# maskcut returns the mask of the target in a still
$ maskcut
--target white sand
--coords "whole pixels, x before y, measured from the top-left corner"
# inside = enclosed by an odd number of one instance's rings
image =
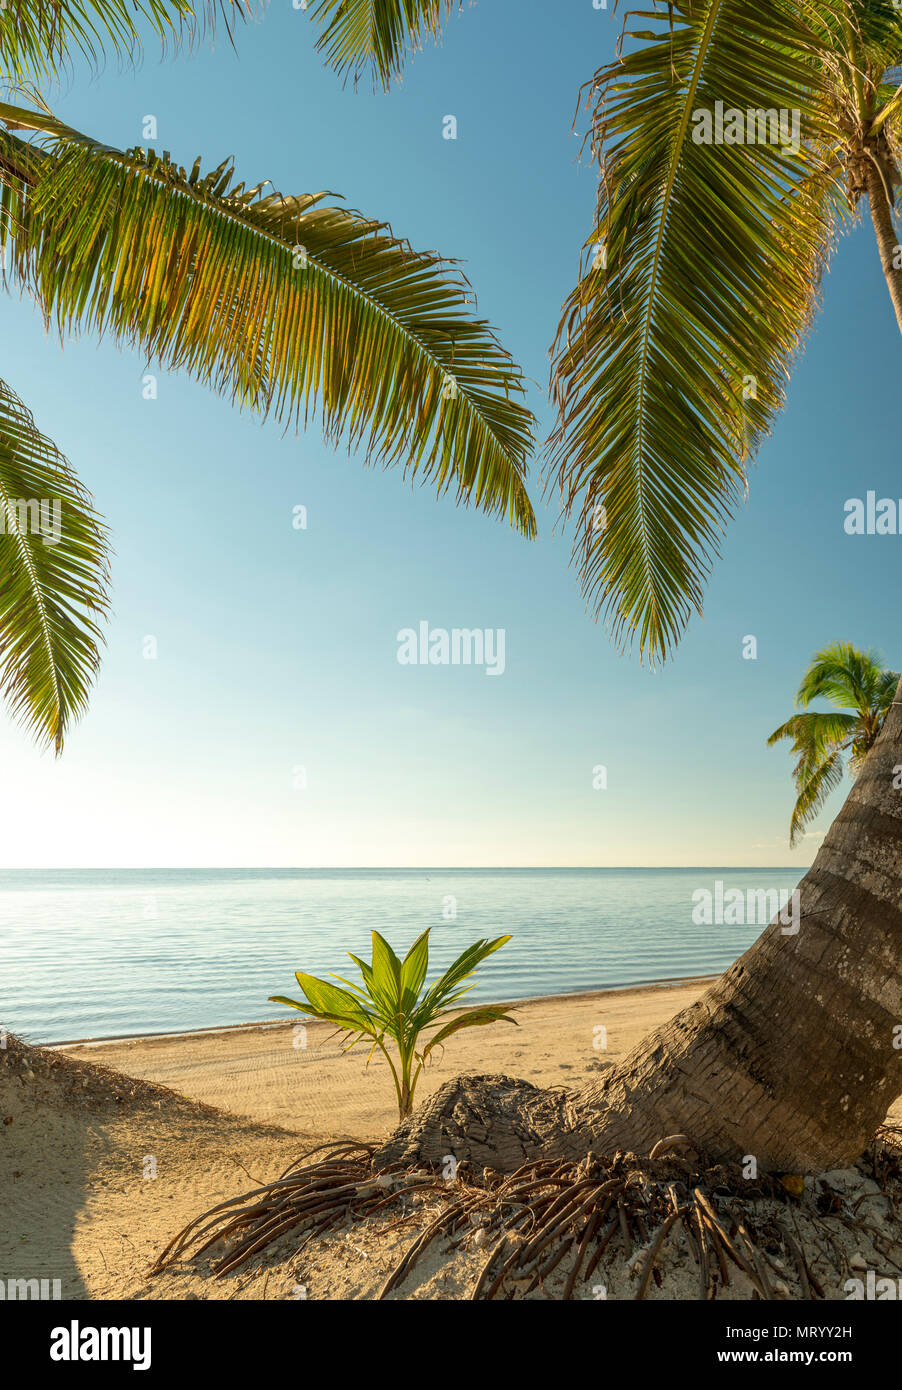
[[[297,1258],[289,1236],[259,1264],[218,1281],[211,1278],[209,1257],[186,1261],[160,1277],[148,1278],[149,1263],[183,1224],[213,1205],[278,1176],[298,1155],[324,1139],[342,1135],[378,1140],[395,1122],[393,1089],[386,1065],[375,1060],[366,1071],[363,1049],[343,1056],[327,1025],[308,1024],[305,1048],[292,1046],[296,1036],[291,1024],[274,1029],[262,1027],[70,1047],[50,1054],[0,1053],[0,1278],[60,1278],[63,1298],[286,1299],[306,1288],[308,1298],[372,1298],[388,1269],[416,1232],[408,1227],[383,1236],[368,1224],[317,1243]],[[543,1085],[579,1086],[628,1051],[642,1035],[699,996],[703,981],[659,987],[533,1000],[514,1007],[520,1025],[498,1024],[457,1036],[421,1084],[425,1095],[459,1071],[509,1073]],[[437,1244],[397,1296],[408,1298],[465,1298],[485,1252],[465,1248],[452,1253]],[[677,1251],[658,1297],[697,1298],[697,1276]],[[608,1271],[612,1297],[633,1297],[628,1271]],[[752,1293],[739,1276],[725,1296],[748,1299]],[[606,1048],[596,1047],[600,1029],[606,1030]],[[29,1054],[39,1062],[29,1077]],[[891,1117],[902,1122],[899,1102]],[[831,1269],[819,1269],[828,1285]]]

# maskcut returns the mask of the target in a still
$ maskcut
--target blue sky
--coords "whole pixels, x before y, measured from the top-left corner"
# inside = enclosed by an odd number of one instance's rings
[[[789,406],[751,475],[749,503],[731,525],[708,589],[703,621],[694,619],[676,657],[657,673],[617,653],[584,612],[555,507],[540,508],[540,540],[529,545],[503,526],[326,447],[314,427],[298,438],[239,412],[186,378],[160,372],[157,400],[142,399],[143,355],[85,338],[60,345],[27,302],[4,298],[4,374],[76,467],[114,532],[114,611],[101,678],[90,709],[59,760],[38,752],[8,719],[0,723],[7,814],[1,853],[3,866],[260,865],[766,865],[810,863],[818,837],[789,852],[786,832],[793,798],[788,750],[765,748],[766,735],[785,718],[809,654],[835,638],[878,647],[898,666],[899,536],[846,536],[843,503],[856,495],[901,496],[896,434],[900,345],[868,224],[843,240],[825,285],[825,307],[790,386]],[[578,89],[612,55],[620,20],[586,0],[485,0],[451,20],[442,45],[422,52],[392,94],[355,93],[322,67],[305,13],[283,0],[228,42],[161,62],[150,49],[140,70],[80,74],[45,95],[60,118],[116,146],[141,144],[143,117],[157,117],[158,145],[186,165],[201,153],[208,168],[230,154],[248,185],[268,177],[283,193],[330,189],[419,246],[462,259],[485,314],[536,383],[530,402],[547,427],[547,352],[591,222],[595,180],[571,131]],[[396,633],[419,624],[505,629],[506,671],[494,680],[477,668],[400,666]],[[758,660],[741,659],[745,635],[757,636]],[[442,139],[444,115],[457,116],[458,140]],[[307,530],[292,528],[294,507],[307,507]],[[595,766],[607,767],[607,789],[593,790]],[[157,660],[143,658],[145,636],[157,638]]]

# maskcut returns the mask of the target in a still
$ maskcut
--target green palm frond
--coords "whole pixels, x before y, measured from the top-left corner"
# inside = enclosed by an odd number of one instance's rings
[[[83,712],[98,665],[101,634],[98,623],[108,608],[108,546],[105,528],[66,459],[40,431],[19,397],[0,381],[0,689],[11,712],[45,744],[52,744],[59,754],[71,723]]]
[[[838,750],[822,761],[801,786],[792,814],[790,828],[790,845],[795,846],[803,835],[806,827],[813,821],[825,803],[830,793],[840,785],[844,772],[841,752]]]
[[[802,22],[799,7],[786,0],[683,0],[662,13],[632,15],[631,51],[596,75],[592,93],[593,150],[601,169],[596,225],[584,256],[579,283],[563,309],[551,377],[560,420],[551,441],[550,476],[559,486],[565,511],[577,518],[574,554],[585,598],[596,617],[606,617],[620,646],[637,645],[651,661],[663,659],[677,642],[692,612],[701,610],[704,583],[726,522],[746,487],[745,465],[782,404],[789,366],[812,318],[841,190],[824,157],[830,137],[830,87],[818,60],[825,41]],[[717,102],[726,110],[786,112],[786,143],[715,144]],[[799,111],[800,143],[794,149],[792,111]]]
[[[895,698],[901,674],[893,671],[885,670],[880,673],[877,679],[874,692],[874,701],[876,709],[883,715],[887,713]]]
[[[499,949],[511,939],[508,934],[494,939],[481,939],[463,951],[426,993],[415,1016],[418,1027],[426,1026],[429,1021],[444,1015],[474,987],[465,983],[470,979],[476,968],[486,957]]]
[[[132,58],[141,50],[143,37],[151,35],[162,44],[191,41],[210,28],[218,18],[230,30],[233,23],[248,12],[244,0],[6,0],[0,12],[0,68],[5,84],[21,84],[55,75],[71,58],[78,57],[96,65],[107,55]]]
[[[899,67],[902,56],[902,9],[891,0],[833,0],[820,11],[831,39],[832,55],[828,61],[836,79],[836,89],[845,93],[846,114],[852,113],[860,100],[863,104],[871,131],[876,132],[883,127],[888,136],[898,135],[900,108]]]
[[[330,441],[362,449],[366,460],[402,465],[405,473],[510,521],[526,536],[535,534],[535,518],[525,485],[534,419],[523,403],[524,378],[487,323],[471,314],[466,280],[435,253],[417,254],[382,223],[325,202],[326,194],[286,197],[236,183],[229,161],[204,175],[198,159],[189,172],[141,148],[123,153],[98,144],[50,118],[0,104],[0,119],[42,132],[37,145],[7,132],[0,146],[0,174],[7,186],[13,268],[65,332],[84,327],[138,344],[166,367],[181,369],[234,400],[297,428],[317,414]]]
[[[794,733],[792,752],[799,755],[793,771],[793,777],[797,788],[802,786],[812,777],[824,760],[836,752],[843,752],[853,749],[856,739],[861,737],[862,727],[860,717],[853,714],[848,715],[837,712],[808,712],[795,716],[791,722]],[[776,740],[772,735],[767,744],[772,745]]]
[[[881,688],[885,690],[892,681],[898,682],[898,676],[885,670],[882,655],[873,649],[862,650],[847,642],[835,642],[815,654],[801,683],[796,698],[797,707],[805,709],[815,698],[825,698],[838,708],[848,708],[861,711],[868,709],[878,701],[878,692]]]
[[[320,31],[316,47],[325,54],[327,63],[345,79],[368,75],[386,90],[401,73],[405,60],[409,54],[421,48],[427,39],[437,39],[442,23],[453,8],[454,0],[319,0],[310,17]]]
[[[829,794],[842,778],[844,754],[848,754],[848,770],[856,776],[880,731],[900,680],[898,673],[886,670],[879,652],[860,649],[847,642],[835,642],[814,654],[794,699],[798,711],[772,733],[767,741],[769,747],[784,739],[792,740],[792,752],[799,757],[792,772],[798,796],[791,822],[790,843],[795,845],[804,827],[817,815]],[[813,711],[808,707],[816,698],[826,698],[835,707],[828,711]]]
[[[824,712],[809,711],[794,715],[771,734],[767,741],[768,746],[772,746],[782,739],[793,739],[793,752],[800,752],[810,749],[816,752],[844,745],[854,733],[858,724],[857,716],[836,711]]]

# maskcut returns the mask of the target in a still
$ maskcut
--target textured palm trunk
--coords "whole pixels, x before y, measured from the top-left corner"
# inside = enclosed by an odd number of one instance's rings
[[[883,271],[900,330],[902,333],[902,256],[893,224],[892,213],[885,180],[889,177],[889,171],[882,175],[875,160],[868,160],[866,168],[866,181],[869,205]]]
[[[854,1162],[902,1089],[902,792],[895,769],[902,764],[902,682],[892,708],[848,798],[800,886],[798,929],[793,935],[777,916],[756,942],[696,1003],[650,1035],[601,1081],[577,1093],[548,1092],[505,1077],[463,1077],[449,1083],[400,1127],[378,1156],[380,1165],[400,1160],[442,1162],[448,1155],[505,1172],[536,1156],[576,1157],[623,1148],[645,1155],[664,1137],[683,1133],[709,1158],[734,1163],[753,1155],[763,1171],[811,1172]]]

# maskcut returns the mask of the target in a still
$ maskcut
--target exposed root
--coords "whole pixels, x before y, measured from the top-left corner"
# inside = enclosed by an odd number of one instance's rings
[[[349,1216],[369,1214],[381,1205],[385,1193],[372,1175],[373,1145],[348,1142],[332,1146],[324,1145],[305,1154],[278,1179],[216,1206],[189,1223],[164,1249],[149,1272],[156,1275],[190,1250],[195,1257],[221,1241],[232,1244],[212,1269],[217,1279],[235,1270],[282,1235],[297,1228],[308,1239],[320,1235]],[[307,1160],[325,1149],[329,1151],[320,1161],[303,1166]]]
[[[604,1285],[591,1282],[605,1253],[617,1252],[634,1283],[634,1299],[644,1299],[653,1281],[660,1287],[662,1258],[670,1242],[682,1242],[699,1271],[699,1298],[713,1299],[730,1285],[730,1269],[741,1271],[756,1298],[768,1301],[792,1297],[786,1279],[793,1276],[803,1299],[826,1297],[804,1251],[796,1220],[797,1203],[775,1176],[745,1182],[723,1167],[705,1166],[686,1152],[695,1146],[682,1134],[659,1143],[648,1160],[620,1152],[606,1158],[591,1153],[578,1162],[550,1159],[530,1161],[508,1176],[485,1169],[477,1179],[462,1166],[453,1180],[444,1180],[437,1171],[375,1168],[376,1146],[349,1142],[311,1151],[274,1182],[223,1203],[194,1220],[162,1252],[151,1272],[158,1273],[181,1258],[197,1256],[220,1242],[227,1246],[212,1269],[217,1279],[231,1273],[291,1230],[300,1237],[293,1258],[308,1242],[337,1227],[373,1219],[377,1235],[408,1224],[420,1229],[376,1295],[383,1300],[403,1284],[426,1249],[441,1238],[448,1247],[488,1248],[469,1296],[478,1300],[526,1297],[564,1264],[566,1277],[560,1297],[571,1299],[579,1286],[589,1287],[595,1297],[607,1297]],[[869,1156],[880,1192],[863,1195],[887,1198],[892,1213],[902,1187],[902,1129],[881,1127]],[[889,1261],[884,1236],[857,1213],[864,1196],[851,1208],[836,1209],[828,1192],[805,1215],[833,1248],[836,1223],[862,1231]]]
[[[695,1144],[685,1134],[673,1134],[657,1142],[649,1153],[649,1159],[657,1159],[667,1152],[682,1147],[691,1148],[697,1152]]]

